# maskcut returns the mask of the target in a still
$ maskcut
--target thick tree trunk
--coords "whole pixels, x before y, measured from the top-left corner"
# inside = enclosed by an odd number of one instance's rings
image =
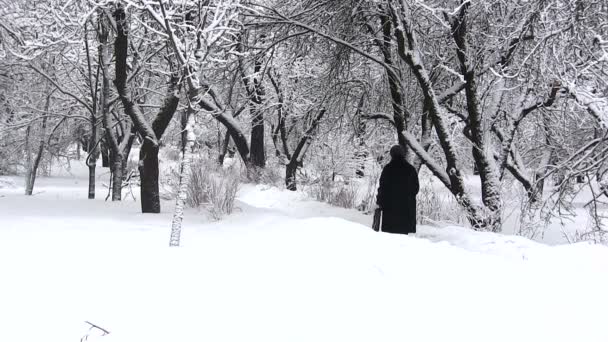
[[[123,161],[124,157],[120,154],[116,154],[114,157],[114,162],[112,165],[112,201],[121,201],[122,195],[123,171],[124,173],[123,166]]]
[[[100,29],[98,33],[99,46],[98,50],[101,67],[103,71],[102,76],[101,102],[102,120],[105,133],[104,137],[108,147],[109,156],[108,161],[110,165],[112,189],[111,193],[112,201],[121,201],[122,196],[123,166],[123,160],[125,157],[122,153],[122,146],[126,141],[128,132],[124,129],[122,139],[118,137],[112,124],[109,101],[110,91],[109,66],[111,57],[110,54],[110,48],[108,43],[109,25],[105,19],[100,19]]]
[[[286,177],[285,179],[286,189],[291,191],[295,191],[297,190],[297,186],[296,173],[298,167],[297,162],[292,162],[290,161],[286,166]]]
[[[177,108],[179,101],[177,85],[179,80],[176,74],[171,76],[162,106],[151,124],[146,121],[142,108],[131,100],[130,90],[127,84],[128,79],[127,75],[128,71],[127,59],[128,49],[128,25],[124,8],[120,4],[113,13],[117,23],[117,35],[114,46],[115,56],[115,71],[116,75],[114,83],[125,112],[132,120],[134,129],[144,140],[140,154],[140,164],[141,194],[140,199],[143,213],[160,213],[160,200],[158,180],[159,168],[158,154],[159,150],[159,142],[170,122]],[[191,96],[192,101],[196,99]]]
[[[261,168],[265,167],[266,162],[265,145],[265,129],[264,114],[262,106],[265,95],[265,90],[262,84],[261,85],[262,78],[260,74],[263,66],[262,61],[259,57],[256,58],[254,66],[253,85],[251,85],[247,78],[243,77],[244,84],[247,89],[250,98],[251,126],[250,153],[250,160],[253,166]]]
[[[265,167],[266,161],[265,148],[264,135],[265,131],[264,118],[262,110],[257,106],[253,112],[251,137],[251,141],[250,145],[251,149],[250,154],[251,161],[254,166],[262,168]]]
[[[141,185],[140,199],[142,208],[142,213],[160,213],[159,172],[159,162],[158,155],[160,146],[153,144],[147,140],[145,140],[141,147],[139,159],[140,159],[139,166]],[[160,139],[163,135],[171,120],[176,112],[179,100],[177,96],[176,89],[178,80],[177,77],[172,77],[169,82],[167,93],[163,105],[152,123],[152,129],[156,138]]]
[[[141,203],[142,213],[160,213],[161,208],[160,205],[159,182],[159,164],[158,155],[159,151],[158,147],[146,141],[141,147],[139,159],[140,159],[139,171],[141,184],[141,194],[140,199]]]
[[[101,153],[102,159],[102,167],[105,168],[109,168],[110,166],[111,161],[110,160],[110,153],[108,149],[107,148],[103,148]]]
[[[96,162],[92,161],[88,166],[88,199],[95,199],[96,186],[95,182],[96,178]]]
[[[452,28],[452,34],[458,48],[457,55],[460,62],[461,71],[466,82],[465,89],[466,100],[471,139],[473,143],[472,154],[474,158],[476,169],[479,173],[481,182],[482,196],[482,200],[485,206],[490,212],[492,224],[489,228],[493,231],[500,231],[501,227],[501,216],[502,202],[499,179],[494,162],[493,156],[487,156],[490,149],[489,142],[485,133],[484,124],[481,109],[477,92],[477,82],[476,75],[473,63],[470,59],[469,53],[467,12],[468,4],[463,3],[457,18],[453,23]]]
[[[110,166],[110,152],[105,142],[101,142],[103,143],[100,143],[100,149],[102,160],[102,167],[107,168],[111,167]]]

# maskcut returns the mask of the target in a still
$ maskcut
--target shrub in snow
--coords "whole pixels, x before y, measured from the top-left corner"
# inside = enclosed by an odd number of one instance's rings
[[[200,159],[191,164],[191,172],[190,183],[188,186],[186,205],[193,208],[202,208],[206,209],[210,217],[215,220],[219,220],[225,215],[232,213],[234,208],[234,204],[239,185],[239,176],[237,170],[233,168],[224,169],[211,162],[207,162]]]
[[[325,178],[310,185],[305,188],[308,195],[316,200],[328,203],[335,206],[346,208],[356,208],[359,203],[358,198],[359,191],[358,186],[354,183],[339,181],[335,182],[328,178]]]
[[[14,181],[10,179],[4,179],[0,178],[0,189],[12,189],[16,188],[16,185]]]
[[[350,183],[351,184],[340,184],[330,198],[329,203],[335,206],[346,208],[355,208],[357,205],[358,192],[358,188],[354,184]]]
[[[420,190],[417,196],[417,223],[426,224],[440,222],[459,224],[464,225],[468,223],[466,216],[462,208],[454,198],[448,194],[440,192],[433,188],[433,182],[426,181],[421,179],[420,183],[421,185]]]
[[[579,242],[584,241],[607,245],[608,245],[608,227],[606,227],[606,223],[608,223],[608,213],[604,208],[600,208],[597,204],[597,202],[591,202],[587,209],[588,213],[588,218],[586,227],[582,230],[576,231],[573,238],[567,238],[572,242]]]
[[[305,190],[308,195],[318,201],[325,202],[329,202],[332,192],[333,182],[325,180],[321,180],[313,183],[306,187]]]
[[[2,149],[6,147],[0,145],[0,175],[7,175],[16,173],[16,166],[18,165],[18,161],[15,156],[4,149]]]
[[[582,242],[582,241],[595,243],[600,244],[608,245],[608,230],[601,226],[596,226],[592,227],[588,227],[586,231],[577,231],[572,239],[568,238],[572,242]]]
[[[203,159],[199,157],[192,162],[191,166],[191,174],[187,192],[187,198],[185,204],[187,207],[203,209],[207,212],[210,218],[214,220],[219,220],[225,215],[232,213],[236,196],[240,182],[240,173],[238,165],[231,167],[223,168],[216,164],[213,160]],[[173,200],[176,198],[179,181],[179,165],[169,162],[164,167],[160,179],[160,187],[161,197],[165,200]]]
[[[277,186],[282,186],[284,183],[284,168],[274,167],[269,165],[264,168],[252,168],[244,175],[248,180],[258,184],[269,184]]]
[[[369,173],[364,179],[365,182],[362,186],[363,189],[360,191],[362,195],[360,203],[357,205],[357,209],[366,213],[370,213],[374,208],[376,203],[377,191],[379,184],[380,170],[375,170]]]

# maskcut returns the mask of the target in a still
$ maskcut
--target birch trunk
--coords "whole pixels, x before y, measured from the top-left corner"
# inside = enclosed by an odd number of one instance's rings
[[[194,116],[195,110],[193,107],[193,102],[195,99],[198,92],[194,91],[190,91],[190,102],[187,112],[186,123],[184,129],[186,140],[183,145],[182,158],[180,165],[180,171],[178,191],[172,222],[171,232],[169,246],[176,247],[180,245],[180,240],[185,203],[187,199],[187,190],[191,175],[192,150],[196,139],[193,129],[194,123]]]

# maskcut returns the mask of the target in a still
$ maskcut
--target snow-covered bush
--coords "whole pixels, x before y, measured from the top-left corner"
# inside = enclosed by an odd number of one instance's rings
[[[360,187],[362,188],[360,192],[361,196],[361,200],[357,207],[358,210],[367,213],[371,213],[376,203],[377,193],[378,185],[379,187],[380,170],[375,170],[370,172],[364,179],[365,183]]]
[[[577,231],[574,236],[574,237],[569,240],[572,242],[582,242],[582,241],[595,243],[600,244],[608,245],[608,231],[603,227],[599,227],[595,226],[593,227],[589,227],[584,231]]]
[[[465,225],[467,224],[466,214],[463,212],[462,208],[453,197],[443,192],[440,192],[433,188],[433,183],[420,179],[420,190],[417,196],[417,223],[424,224],[443,222]]]
[[[234,204],[239,185],[239,176],[237,171],[232,168],[224,169],[211,162],[198,159],[191,166],[191,173],[190,182],[187,195],[186,205],[193,208],[204,208],[212,219],[219,220],[225,215],[232,213],[234,208]]]
[[[16,161],[11,156],[9,153],[5,153],[1,148],[0,150],[0,175],[5,175],[12,174],[14,173]]]
[[[248,176],[245,172],[245,178],[247,178],[247,181],[252,181],[258,184],[265,184],[277,186],[281,186],[285,183],[284,165],[282,168],[274,165],[268,165],[264,168],[253,168],[250,170]]]
[[[16,188],[16,186],[15,182],[11,179],[6,179],[0,178],[0,189],[11,189]]]
[[[186,206],[205,210],[210,218],[214,220],[219,220],[224,216],[233,212],[236,195],[240,182],[240,173],[237,165],[225,168],[220,167],[212,160],[196,158],[191,165],[191,175],[187,193]],[[165,200],[173,200],[176,198],[179,179],[179,164],[170,162],[163,169],[161,176],[161,197]]]
[[[329,203],[335,206],[346,208],[354,208],[357,206],[358,194],[358,189],[355,185],[351,183],[347,184],[343,183],[338,186],[335,191],[330,198]]]
[[[356,208],[359,203],[358,198],[359,190],[356,184],[351,182],[337,181],[331,181],[331,179],[323,179],[306,187],[305,190],[308,195],[318,201],[325,202],[338,207],[347,208]]]

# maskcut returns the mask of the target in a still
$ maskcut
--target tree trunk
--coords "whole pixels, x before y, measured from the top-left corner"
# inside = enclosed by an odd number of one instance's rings
[[[159,174],[159,162],[158,158],[159,148],[146,141],[141,146],[139,160],[140,158],[139,170],[141,186],[141,195],[140,197],[142,213],[160,213]]]
[[[28,175],[29,177],[28,186],[26,189],[26,195],[32,195],[38,169],[43,155],[44,149],[44,143],[42,138],[35,158],[30,170],[29,169]],[[43,120],[43,126],[47,125],[46,124],[45,120]]]
[[[362,117],[362,113],[364,104],[365,94],[363,94],[360,99],[358,103],[356,111],[353,118],[355,122],[356,147],[354,155],[357,164],[356,166],[355,175],[358,177],[364,177],[365,173],[365,164],[368,154],[365,142],[367,127],[365,120]]]
[[[255,59],[254,66],[254,76],[257,75],[257,77],[253,77],[253,85],[250,85],[246,77],[243,77],[244,84],[247,89],[250,99],[250,111],[252,115],[252,119],[250,147],[250,160],[253,166],[261,168],[265,167],[266,162],[265,145],[265,128],[264,115],[262,105],[264,101],[265,94],[265,90],[262,84],[261,85],[262,78],[260,74],[263,66],[262,60],[259,57]]]
[[[544,190],[545,180],[545,174],[550,170],[550,163],[554,156],[554,148],[555,144],[552,138],[550,128],[550,124],[548,116],[544,113],[543,118],[543,130],[545,137],[546,146],[541,157],[538,168],[534,174],[533,189],[529,193],[529,198],[532,203],[536,202],[542,198]]]
[[[254,166],[262,168],[265,167],[266,161],[265,150],[264,133],[265,129],[263,112],[260,107],[256,105],[253,111],[252,126],[250,148],[250,155],[251,161]]]
[[[291,153],[290,153],[287,139],[286,120],[287,116],[285,112],[284,105],[284,97],[283,92],[277,79],[273,75],[270,68],[267,72],[268,77],[272,84],[274,89],[277,96],[277,127],[272,130],[272,137],[276,152],[278,158],[282,152],[287,160],[291,160]],[[281,142],[281,148],[279,148],[279,137]]]
[[[407,123],[409,119],[409,113],[405,109],[403,101],[403,95],[401,90],[400,77],[395,71],[394,69],[385,68],[388,80],[392,103],[394,125],[397,132],[398,142],[405,150],[408,157],[411,154],[410,149],[403,135],[403,131],[407,130]],[[380,17],[382,29],[382,40],[375,40],[376,44],[382,52],[385,64],[391,67],[394,65],[393,56],[391,51],[392,47],[392,43],[391,38],[393,25],[390,19],[387,15],[381,15]]]
[[[228,116],[226,112],[217,104],[215,104],[202,97],[196,97],[200,99],[198,103],[203,110],[208,112],[226,128],[239,153],[245,164],[248,168],[251,166],[250,159],[250,149],[245,135],[239,126],[238,123],[233,116]],[[194,89],[200,94],[201,89]]]
[[[423,106],[423,113],[421,117],[421,137],[420,139],[421,145],[424,151],[428,152],[433,141],[432,136],[432,120],[429,113],[429,105],[428,100],[425,100]],[[411,164],[416,168],[417,172],[419,172],[423,162],[419,155],[413,153],[414,157]]]
[[[102,160],[102,167],[107,168],[111,167],[110,166],[110,152],[107,146],[103,141],[101,144],[100,142],[100,148]]]
[[[30,189],[31,175],[30,175],[32,167],[33,162],[32,161],[32,155],[30,138],[31,134],[31,127],[28,125],[26,129],[25,140],[26,161],[27,171],[26,169],[25,184],[25,195],[31,195],[31,190],[28,194],[28,189]]]
[[[231,159],[234,155],[234,148],[231,146],[233,142],[232,136],[229,129],[227,130],[224,137],[220,150],[218,158],[218,162],[220,166],[223,165],[225,158],[228,153]],[[233,118],[238,117],[243,111],[245,108],[243,105],[240,109],[233,113]],[[185,122],[183,122],[182,125],[185,126]],[[182,141],[185,141],[184,136]]]
[[[114,158],[114,162],[112,165],[112,201],[121,201],[122,190],[123,170],[123,161],[124,157],[120,154],[115,154]]]
[[[89,153],[87,158],[86,163],[88,167],[88,199],[94,199],[96,191],[96,172],[97,160],[99,156],[99,147],[95,146],[96,141],[97,137],[96,130],[96,125],[94,122],[92,125],[92,129],[94,133],[91,137],[89,145],[90,147],[88,153]]]
[[[172,222],[172,225],[169,245],[173,247],[179,246],[180,242],[182,225],[185,203],[187,199],[187,190],[191,175],[192,151],[196,137],[193,130],[195,109],[192,107],[198,93],[198,89],[193,89],[189,91],[190,102],[186,114],[186,123],[182,130],[187,133],[183,137],[186,139],[183,143],[184,148],[182,152],[182,159],[180,165],[180,173],[178,191]]]
[[[121,143],[120,147],[122,148],[123,162],[122,160],[123,166],[123,180],[126,180],[129,175],[129,170],[127,170],[128,164],[129,159],[131,150],[136,137],[136,131],[134,126],[131,126],[130,134],[127,137],[123,137],[123,139],[127,139],[125,143]]]
[[[297,184],[296,175],[297,167],[298,167],[296,162],[292,162],[290,161],[286,166],[286,177],[285,179],[286,189],[292,191],[296,191],[297,189]]]
[[[402,3],[399,11],[389,3],[390,13],[394,23],[394,35],[396,39],[399,56],[410,68],[417,80],[428,106],[429,113],[432,120],[432,125],[438,138],[445,157],[445,172],[441,170],[441,166],[433,160],[413,136],[406,130],[399,134],[400,144],[402,139],[406,140],[409,147],[413,149],[429,168],[451,192],[467,212],[467,217],[474,229],[483,230],[496,230],[496,221],[492,218],[488,219],[482,209],[472,201],[471,197],[467,191],[456,150],[456,146],[451,136],[445,110],[440,103],[440,97],[436,94],[428,72],[423,63],[414,29],[411,23],[411,13]]]
[[[311,145],[314,133],[320,121],[326,113],[326,109],[322,108],[313,120],[311,124],[302,137],[293,153],[289,162],[286,166],[286,174],[285,183],[288,190],[294,191],[297,189],[296,174],[297,169],[302,163],[309,146]]]
[[[96,144],[97,142],[97,126],[94,113],[91,117],[91,130],[92,132],[89,140],[87,144],[88,146],[87,150],[88,154],[86,161],[88,168],[89,177],[88,178],[88,199],[95,199],[96,186],[95,182],[96,178],[96,167],[100,149]]]
[[[460,63],[461,71],[466,82],[465,90],[468,119],[473,145],[472,155],[474,157],[476,169],[480,175],[482,194],[482,200],[485,206],[490,212],[493,222],[491,227],[487,227],[494,231],[500,231],[501,227],[501,217],[502,202],[499,179],[496,168],[494,164],[493,156],[487,156],[490,149],[489,142],[485,133],[482,113],[477,92],[477,80],[473,62],[468,54],[469,43],[467,38],[469,37],[467,15],[468,4],[464,2],[457,17],[452,26],[452,34],[458,48],[456,52]]]
[[[224,162],[226,155],[228,152],[229,145],[231,140],[230,135],[228,132],[226,132],[223,140],[220,153],[218,157],[218,161],[220,166],[222,166]]]
[[[87,173],[89,174],[88,179],[88,199],[95,199],[96,186],[95,182],[96,178],[96,162],[94,161],[88,165],[89,172]]]
[[[50,94],[47,98],[45,108],[45,114],[43,117],[41,126],[39,146],[35,157],[32,163],[29,150],[28,148],[28,169],[26,177],[26,184],[25,195],[32,195],[37,173],[38,168],[43,155],[44,150],[45,146],[45,137],[46,131],[47,117],[46,113],[48,112],[50,101]],[[29,125],[27,135],[29,140],[30,130]]]

